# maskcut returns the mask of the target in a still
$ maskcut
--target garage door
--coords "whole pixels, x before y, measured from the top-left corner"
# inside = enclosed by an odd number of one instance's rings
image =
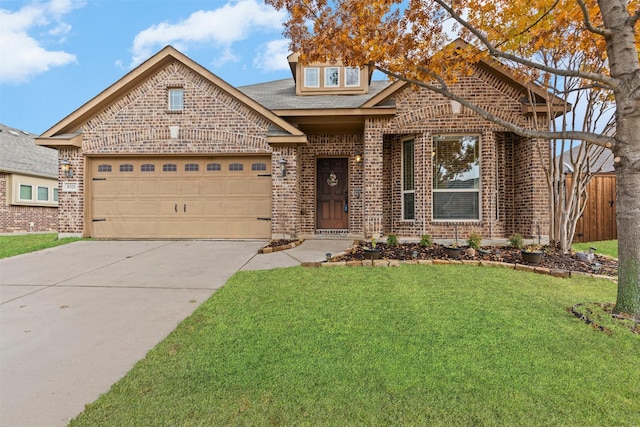
[[[91,210],[92,237],[99,238],[271,238],[271,161],[269,156],[234,157],[194,158],[93,158],[91,164]]]

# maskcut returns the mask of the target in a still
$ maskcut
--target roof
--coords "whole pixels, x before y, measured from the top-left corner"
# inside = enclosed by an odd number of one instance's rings
[[[79,146],[81,140],[73,135],[81,134],[81,125],[109,105],[116,99],[152,75],[172,61],[178,61],[216,86],[281,129],[281,135],[275,136],[272,142],[285,143],[306,143],[306,136],[298,129],[263,106],[180,52],[171,46],[167,46],[103,91],[42,134],[38,139],[37,144],[48,146]],[[67,138],[62,138],[63,134]]]
[[[0,171],[11,173],[19,173],[23,174],[57,179],[58,165],[58,154],[56,150],[36,145],[34,141],[37,135],[0,124]]]
[[[588,146],[591,154],[590,159],[590,167],[591,171],[597,171],[597,173],[610,173],[615,171],[613,159],[614,157],[612,152],[608,149],[591,145]],[[563,153],[564,166],[562,170],[566,173],[570,173],[573,172],[573,167],[571,164],[571,158],[579,156],[580,145],[568,150]],[[558,155],[556,160],[560,161],[560,156]],[[597,153],[602,152],[602,154],[598,155]]]
[[[355,109],[360,107],[366,102],[389,86],[391,82],[384,80],[377,80],[371,81],[368,94],[344,95],[336,95],[332,94],[324,95],[302,96],[296,96],[296,86],[293,78],[288,78],[269,82],[239,87],[237,89],[270,110],[277,110],[334,109],[338,108],[351,109]]]

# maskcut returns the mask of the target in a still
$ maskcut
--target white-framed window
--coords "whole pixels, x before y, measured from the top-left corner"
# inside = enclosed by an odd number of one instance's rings
[[[48,202],[49,200],[49,189],[48,187],[44,187],[38,186],[37,189],[37,200],[39,201],[43,201]]]
[[[433,137],[433,151],[432,155],[433,163],[433,190],[432,194],[433,200],[433,219],[449,221],[454,220],[480,220],[480,140],[478,136],[470,135],[447,135]]]
[[[402,141],[402,220],[415,220],[415,139],[406,139]]]
[[[360,87],[360,67],[345,67],[345,87]]]
[[[304,87],[317,88],[320,86],[319,79],[320,72],[319,68],[310,67],[304,69]]]
[[[169,88],[168,91],[168,109],[171,111],[182,111],[184,107],[184,88]]]
[[[53,202],[57,203],[59,200],[59,189],[57,188],[53,188]]]
[[[339,87],[340,83],[340,71],[339,67],[326,67],[324,70],[324,87]]]
[[[19,200],[24,201],[32,201],[33,199],[33,186],[25,184],[20,184],[19,189]]]

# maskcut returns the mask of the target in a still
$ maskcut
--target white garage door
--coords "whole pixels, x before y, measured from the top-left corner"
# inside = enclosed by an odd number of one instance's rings
[[[269,156],[233,156],[235,157],[161,158],[93,158],[91,162],[91,210],[92,238],[271,238],[271,161]]]

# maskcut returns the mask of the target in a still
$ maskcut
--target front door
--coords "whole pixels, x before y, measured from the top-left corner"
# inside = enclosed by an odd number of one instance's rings
[[[348,158],[322,158],[317,160],[317,229],[348,229],[349,204],[348,195]]]

